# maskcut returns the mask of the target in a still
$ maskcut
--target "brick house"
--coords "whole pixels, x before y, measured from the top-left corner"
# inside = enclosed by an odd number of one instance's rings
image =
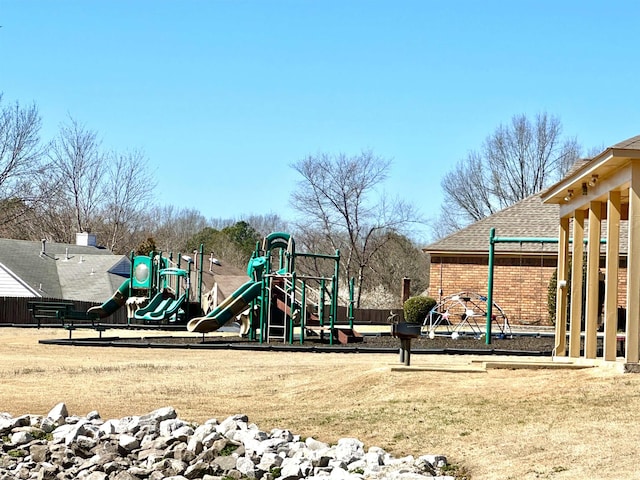
[[[489,238],[491,228],[495,228],[497,237],[558,238],[558,205],[543,204],[540,195],[534,195],[466,227],[423,248],[431,257],[429,295],[435,299],[462,291],[472,291],[483,295],[487,294]],[[557,264],[557,243],[499,243],[495,245],[494,270],[494,300],[505,312],[512,323],[548,324],[547,294],[549,282]]]
[[[496,228],[496,237],[543,238],[558,239],[559,205],[549,203],[543,203],[540,194],[536,194],[422,248],[431,257],[429,295],[435,299],[462,291],[472,291],[483,295],[487,294],[489,238],[491,228]],[[549,283],[556,268],[558,247],[557,243],[495,243],[494,272],[494,301],[505,311],[512,324],[549,324],[548,303],[548,291]],[[626,294],[626,242],[621,244],[619,305],[623,307]],[[627,226],[624,220],[620,227],[626,232]],[[588,163],[582,161],[579,166]]]

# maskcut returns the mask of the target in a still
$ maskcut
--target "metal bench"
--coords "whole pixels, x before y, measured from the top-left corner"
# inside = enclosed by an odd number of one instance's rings
[[[28,303],[29,310],[36,321],[39,328],[43,324],[64,324],[64,317],[60,317],[66,312],[72,310],[74,306],[73,302],[65,301],[33,301]]]
[[[103,333],[107,328],[95,323],[99,318],[99,314],[75,310],[75,306],[73,302],[69,301],[43,301],[39,302],[33,301],[28,304],[29,309],[37,323],[38,327],[44,325],[60,326],[69,332],[69,339],[72,339],[72,332],[81,326],[86,325],[77,325],[75,321],[87,321],[91,323],[85,326],[92,326],[99,334],[101,339]]]

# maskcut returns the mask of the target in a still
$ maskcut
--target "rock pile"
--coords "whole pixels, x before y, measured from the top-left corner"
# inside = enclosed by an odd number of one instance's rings
[[[0,413],[0,480],[18,479],[57,480],[77,479],[90,480],[157,480],[161,479],[178,480],[194,479],[215,480],[257,479],[261,480],[328,479],[333,480],[386,479],[409,480],[454,478],[438,475],[447,464],[445,457],[436,455],[396,458],[376,446],[365,451],[362,442],[353,438],[343,438],[334,446],[309,438],[303,439],[287,430],[274,429],[269,433],[263,432],[243,415],[234,415],[220,422],[212,419],[199,426],[180,420],[172,407],[164,407],[142,416],[133,416],[104,421],[95,410],[85,417],[69,416],[66,406],[62,403],[52,409],[47,416],[27,415],[16,417]]]

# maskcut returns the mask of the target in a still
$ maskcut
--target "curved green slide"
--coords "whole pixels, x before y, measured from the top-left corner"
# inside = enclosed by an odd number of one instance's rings
[[[150,321],[161,321],[177,313],[179,309],[187,298],[186,293],[182,295],[177,299],[169,297],[167,298],[163,298],[163,293],[158,293],[147,306],[137,310],[134,314],[135,319],[149,322]]]
[[[99,306],[95,306],[88,309],[87,314],[97,314],[99,318],[104,318],[112,314],[126,303],[126,301],[129,295],[129,291],[130,279],[126,279],[121,285],[111,298]]]
[[[261,282],[256,282],[251,280],[242,285],[207,315],[203,317],[194,318],[189,321],[187,325],[187,330],[193,332],[205,333],[217,330],[231,320],[248,308],[250,303],[261,294]]]

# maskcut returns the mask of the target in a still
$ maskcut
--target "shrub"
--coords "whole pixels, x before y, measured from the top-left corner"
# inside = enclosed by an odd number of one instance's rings
[[[437,304],[436,300],[432,298],[424,296],[415,296],[417,297],[412,297],[405,301],[403,308],[405,321],[409,323],[422,323],[431,309]]]

